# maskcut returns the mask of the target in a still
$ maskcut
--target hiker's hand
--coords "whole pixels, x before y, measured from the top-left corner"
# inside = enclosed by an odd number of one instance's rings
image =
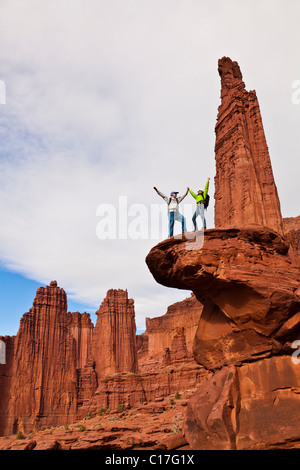
[[[208,182],[210,179],[210,177],[208,177]]]
[[[188,190],[191,188],[187,187],[187,191]]]

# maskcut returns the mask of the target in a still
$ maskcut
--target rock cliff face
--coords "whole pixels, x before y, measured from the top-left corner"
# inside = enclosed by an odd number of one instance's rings
[[[256,96],[254,92],[245,92],[239,65],[226,57],[218,61],[222,85],[221,102],[216,129],[216,196],[215,216],[216,228],[205,231],[203,244],[196,250],[190,235],[181,239],[170,238],[153,247],[145,260],[156,281],[166,286],[192,290],[203,307],[193,346],[196,361],[213,374],[202,383],[188,403],[184,429],[185,436],[192,449],[257,449],[300,447],[300,366],[293,358],[296,342],[300,337],[300,286],[298,218],[281,220],[279,203],[264,135]]]
[[[278,233],[265,228],[242,227],[238,229],[211,229],[206,231],[204,244],[201,250],[189,250],[186,246],[193,240],[165,240],[152,249],[147,258],[149,268],[157,281],[171,287],[193,290],[197,298],[204,306],[194,344],[194,353],[197,361],[209,369],[216,369],[232,362],[235,363],[272,354],[286,347],[286,335],[290,333],[291,318],[297,319],[300,311],[300,278],[298,266],[293,265],[287,254],[289,246]]]
[[[17,336],[13,338],[12,345],[7,352],[7,364],[3,365],[4,372],[9,378],[7,382],[8,388],[3,405],[3,425],[2,433],[6,434],[36,428],[48,422],[66,424],[76,417],[76,403],[77,399],[76,384],[76,356],[75,341],[69,330],[69,318],[67,314],[67,302],[65,293],[54,281],[45,288],[39,288],[31,310],[23,315]]]
[[[283,219],[284,234],[285,238],[290,245],[289,250],[289,254],[290,258],[294,264],[300,265],[300,216],[296,217],[292,217]]]
[[[127,291],[117,290],[108,290],[107,295],[97,312],[97,321],[93,337],[92,356],[96,365],[96,373],[99,377],[116,373],[131,372],[137,372],[138,368],[137,360],[136,335],[134,304],[133,300],[128,298]]]
[[[147,320],[147,331],[142,335],[136,337],[134,303],[123,290],[109,290],[98,311],[95,329],[88,313],[67,312],[67,296],[54,280],[48,287],[38,289],[32,308],[22,317],[18,334],[14,337],[0,337],[6,346],[6,364],[0,364],[0,436],[21,432],[26,433],[53,426],[69,424],[92,413],[96,415],[99,409],[116,410],[163,400],[168,396],[196,386],[207,375],[203,367],[197,364],[192,357],[192,343],[203,306],[193,297],[171,306],[163,317]]]
[[[80,413],[81,417],[100,409],[129,409],[134,406],[142,406],[154,402],[160,402],[170,395],[196,387],[200,383],[210,374],[194,360],[192,352],[193,341],[198,325],[203,306],[193,296],[181,302],[177,302],[169,307],[166,314],[160,317],[148,318],[146,324],[146,331],[136,337],[138,370],[134,373],[128,369],[118,373],[98,376],[98,385],[97,389],[91,398],[85,402]],[[96,334],[98,345],[102,344]]]
[[[257,97],[255,91],[246,92],[239,65],[228,57],[223,57],[218,64],[218,69],[221,80],[221,104],[219,108],[215,130],[216,136],[215,149],[216,165],[215,188],[215,228],[221,227],[236,226],[254,223],[264,225],[281,233],[283,230],[279,199],[274,179]]]
[[[166,365],[180,361],[185,361],[192,358],[192,350],[195,333],[196,333],[200,317],[203,308],[202,304],[198,302],[193,294],[191,297],[170,306],[165,315],[154,318],[146,318],[146,332],[137,337],[138,343],[139,371],[145,371],[152,368],[154,364]]]
[[[204,305],[194,343],[194,356],[198,363],[215,374],[201,386],[189,402],[185,422],[185,435],[192,449],[244,449],[298,446],[300,442],[300,373],[299,364],[293,364],[294,341],[300,338],[300,276],[299,267],[292,263],[288,255],[289,245],[278,233],[264,227],[241,227],[237,229],[213,229],[205,231],[205,241],[201,250],[187,250],[187,243],[193,243],[190,239],[176,240],[172,239],[162,242],[152,249],[147,257],[147,264],[155,279],[166,286],[193,290],[196,296]],[[267,428],[261,425],[268,422]]]
[[[70,332],[72,336],[75,340],[76,348],[76,368],[80,369],[85,367],[90,357],[90,349],[92,340],[93,332],[94,327],[89,314],[85,313],[74,312],[72,313],[68,313],[68,317],[69,322],[68,324]]]
[[[218,61],[222,87],[216,134],[216,196],[215,214],[216,228],[205,231],[203,244],[196,245],[190,234],[185,238],[170,238],[153,247],[145,260],[156,281],[166,286],[192,291],[194,295],[182,302],[172,305],[163,317],[148,319],[145,334],[135,336],[134,304],[125,291],[110,289],[97,312],[97,322],[94,329],[88,314],[68,313],[66,295],[54,280],[49,286],[39,289],[32,308],[22,318],[18,334],[14,337],[0,337],[6,346],[6,364],[0,364],[0,431],[2,435],[71,423],[89,415],[96,419],[99,410],[131,410],[131,436],[124,438],[122,426],[104,428],[102,438],[98,422],[89,428],[88,435],[79,440],[73,427],[69,436],[61,435],[59,442],[52,438],[50,448],[108,448],[110,441],[113,449],[138,448],[145,443],[140,439],[141,425],[137,425],[134,407],[140,407],[148,414],[161,413],[168,408],[170,424],[173,404],[169,397],[183,390],[189,399],[184,420],[184,439],[180,433],[177,447],[187,441],[191,449],[247,449],[300,448],[300,359],[295,360],[295,341],[300,339],[300,217],[281,220],[279,202],[255,92],[246,92],[238,64],[227,58]],[[147,433],[147,448],[159,445],[158,440],[148,436],[157,432],[162,440],[163,420]],[[46,448],[41,434],[36,440],[28,439],[20,448]],[[0,442],[0,448],[18,448],[15,439]]]

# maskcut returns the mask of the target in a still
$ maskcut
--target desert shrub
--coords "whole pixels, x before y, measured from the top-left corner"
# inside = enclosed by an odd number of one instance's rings
[[[78,430],[81,431],[81,432],[86,430],[86,426],[82,425],[78,425],[76,426],[80,429]]]

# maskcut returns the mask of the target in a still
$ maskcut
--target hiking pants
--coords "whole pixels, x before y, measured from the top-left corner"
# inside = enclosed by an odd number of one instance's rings
[[[182,226],[182,232],[183,234],[186,230],[186,224],[184,216],[183,216],[177,211],[170,211],[169,214],[169,237],[173,236],[174,226],[175,220],[181,222]]]
[[[206,221],[204,213],[204,204],[201,203],[196,205],[196,210],[193,215],[192,219],[194,227],[194,230],[198,230],[197,224],[196,221],[197,216],[200,215],[202,222],[203,228],[206,229]]]

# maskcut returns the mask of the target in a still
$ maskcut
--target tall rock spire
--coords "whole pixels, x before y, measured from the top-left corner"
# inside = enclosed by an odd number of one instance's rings
[[[77,407],[76,343],[68,328],[69,321],[67,313],[67,299],[65,291],[57,286],[56,281],[52,281],[49,286],[38,288],[31,310],[23,315],[18,333],[13,342],[13,349],[10,353],[12,359],[7,375],[11,376],[9,387],[9,395],[6,405],[6,423],[2,430],[4,434],[15,433],[19,430],[25,431],[51,425],[67,424],[75,419]]]
[[[96,373],[98,378],[107,375],[126,372],[137,372],[138,367],[136,343],[136,331],[134,305],[133,299],[128,299],[127,291],[112,289],[108,291],[106,296],[97,312],[97,322],[94,331],[92,349],[92,355],[96,365]]]
[[[215,130],[216,135],[215,150],[216,165],[215,188],[215,228],[250,224],[264,225],[281,233],[283,232],[280,204],[272,170],[270,158],[263,127],[258,100],[255,91],[246,91],[238,63],[233,61],[229,58],[224,57],[218,61],[218,70],[221,80],[221,104],[218,109],[218,115]]]

